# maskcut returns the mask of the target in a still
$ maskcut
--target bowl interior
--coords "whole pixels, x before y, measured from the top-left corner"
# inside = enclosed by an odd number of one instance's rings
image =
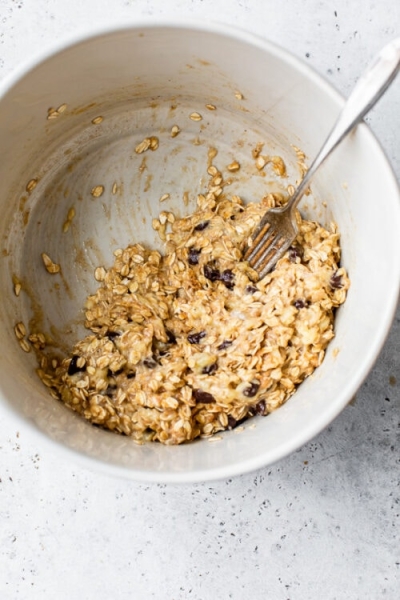
[[[334,218],[342,235],[343,261],[353,282],[345,305],[338,310],[335,336],[322,365],[283,407],[266,418],[253,418],[240,433],[226,432],[218,443],[200,441],[173,449],[156,444],[138,446],[129,439],[94,428],[49,396],[35,373],[35,356],[21,352],[12,329],[18,320],[52,338],[55,350],[64,353],[84,334],[82,309],[87,295],[95,290],[94,268],[112,265],[114,250],[135,242],[162,248],[152,228],[152,219],[165,208],[181,216],[194,210],[196,196],[206,188],[208,148],[219,150],[214,163],[223,171],[234,159],[241,163],[240,173],[233,175],[229,190],[250,202],[299,180],[294,144],[313,157],[338,114],[341,101],[316,75],[280,50],[254,38],[222,28],[140,26],[101,34],[63,49],[36,65],[5,89],[0,105],[1,236],[0,284],[3,289],[0,327],[4,348],[0,361],[2,394],[5,404],[52,440],[94,464],[141,479],[168,480],[195,480],[229,475],[269,463],[287,454],[321,430],[348,402],[373,363],[389,327],[398,294],[400,249],[396,229],[399,225],[398,188],[383,154],[365,125],[360,127],[336,152],[316,178],[312,193],[300,206],[304,214],[325,224]],[[258,172],[250,151],[261,141],[267,154],[283,156],[288,168],[288,178],[280,179],[271,171]],[[135,153],[135,147],[147,136],[158,136],[159,146],[155,152]],[[61,274],[51,276],[44,270],[40,253],[44,252],[63,267]],[[369,219],[367,207],[383,196],[379,225]],[[103,185],[103,195],[94,198],[92,189]],[[12,291],[16,280],[23,286],[18,297]],[[66,231],[65,223],[72,208],[75,214]],[[174,124],[182,130],[177,137],[170,136]],[[195,111],[203,117],[197,122],[189,117]],[[159,203],[163,194],[171,195],[165,203]]]

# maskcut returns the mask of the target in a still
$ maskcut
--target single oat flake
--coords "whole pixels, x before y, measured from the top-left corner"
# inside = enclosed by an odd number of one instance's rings
[[[234,161],[227,166],[228,171],[233,172],[237,172],[240,168],[240,164],[236,161]]]
[[[267,156],[262,155],[258,155],[256,159],[256,167],[259,171],[263,170],[263,169],[270,160],[271,159]]]
[[[95,270],[95,279],[100,282],[100,281],[104,281],[106,274],[106,269],[105,271],[104,267],[97,267]]]
[[[63,225],[63,227],[62,229],[65,234],[69,229],[73,219],[74,219],[76,212],[75,214],[75,209],[76,208],[72,207],[68,210],[67,217]]]
[[[159,147],[159,138],[155,136],[151,136],[150,139],[150,150],[154,151],[155,150]]]
[[[31,346],[27,340],[25,339],[20,339],[19,342],[20,347],[21,347],[24,352],[29,353],[31,350]]]
[[[13,275],[12,279],[14,292],[15,296],[19,296],[22,289],[22,285],[19,279],[16,275]]]
[[[97,185],[91,189],[91,195],[96,198],[101,197],[103,194],[105,189],[103,185]]]
[[[201,114],[197,112],[192,112],[189,116],[190,119],[194,121],[201,121],[202,119],[203,118]]]
[[[56,263],[54,263],[51,259],[46,253],[42,253],[41,255],[43,263],[48,273],[53,274],[59,273],[61,269],[60,265]]]
[[[37,178],[33,178],[27,183],[26,187],[26,191],[29,193],[33,191],[37,185],[38,184],[38,180]]]
[[[175,137],[179,134],[181,130],[180,129],[178,125],[173,125],[171,129],[170,135],[174,138]]]
[[[286,168],[286,166],[283,160],[280,156],[272,156],[271,159],[272,166],[274,171],[281,177],[285,177],[287,173]]]

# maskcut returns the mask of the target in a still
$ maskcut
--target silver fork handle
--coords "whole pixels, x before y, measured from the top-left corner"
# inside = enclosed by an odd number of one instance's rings
[[[285,208],[289,210],[295,207],[301,199],[308,187],[311,179],[319,167],[340,142],[367,113],[372,108],[395,78],[400,68],[400,37],[385,46],[379,53],[373,62],[359,80],[344,106],[334,126],[317,156],[312,163],[299,186]]]

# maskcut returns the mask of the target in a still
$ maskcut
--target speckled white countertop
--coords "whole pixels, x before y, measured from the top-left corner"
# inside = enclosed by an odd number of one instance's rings
[[[288,458],[271,467],[249,475],[212,483],[181,486],[138,484],[89,472],[59,456],[52,456],[8,418],[0,417],[0,600],[110,600],[212,600],[216,599],[253,600],[397,600],[400,596],[400,314],[398,310],[390,335],[377,363],[355,400],[326,431]],[[361,71],[384,44],[400,34],[400,3],[396,0],[373,1],[261,0],[0,0],[0,79],[33,53],[90,24],[153,15],[172,15],[212,19],[235,24],[269,38],[305,60],[347,95]],[[367,119],[383,146],[400,180],[400,78]]]

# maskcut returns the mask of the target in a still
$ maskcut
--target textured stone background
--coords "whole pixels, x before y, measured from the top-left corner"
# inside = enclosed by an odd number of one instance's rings
[[[94,474],[44,451],[10,420],[0,417],[0,600],[26,599],[89,600],[124,599],[199,600],[217,599],[254,600],[320,600],[397,599],[400,595],[400,310],[375,368],[359,391],[355,405],[348,407],[325,432],[294,454],[274,466],[248,475],[211,484],[181,486],[137,484]],[[363,68],[386,42],[400,34],[400,5],[398,0],[371,1],[261,0],[51,0],[0,0],[0,79],[35,52],[91,24],[151,15],[173,15],[217,20],[235,24],[275,41],[312,65],[344,94],[348,94]],[[379,138],[400,180],[400,77],[367,119]]]

